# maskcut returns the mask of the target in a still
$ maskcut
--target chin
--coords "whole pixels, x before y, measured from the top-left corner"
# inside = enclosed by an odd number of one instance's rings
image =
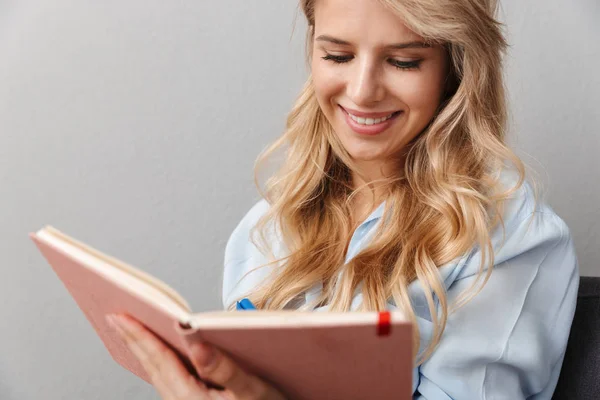
[[[362,154],[356,154],[350,153],[351,156],[353,160],[367,162],[377,161],[381,159],[380,158],[379,156],[366,155]]]
[[[345,149],[353,160],[360,161],[376,161],[384,158],[384,153],[380,147],[381,146],[366,145],[363,143],[349,143],[345,142],[347,143],[342,143]]]
[[[364,151],[353,151],[350,149],[346,149],[353,160],[357,161],[368,162],[372,162],[382,160],[383,158],[382,154],[380,152]]]

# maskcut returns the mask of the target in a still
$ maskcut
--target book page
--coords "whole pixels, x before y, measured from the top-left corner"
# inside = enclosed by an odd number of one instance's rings
[[[163,282],[154,277],[116,259],[106,255],[79,242],[51,227],[47,227],[37,232],[36,236],[42,240],[80,260],[83,265],[104,276],[127,290],[133,291],[147,300],[156,304],[181,320],[188,320],[190,313],[190,307],[178,293]]]

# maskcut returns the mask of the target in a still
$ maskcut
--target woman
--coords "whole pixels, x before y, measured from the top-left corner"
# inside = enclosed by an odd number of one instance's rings
[[[227,308],[246,295],[262,309],[359,310],[403,309],[418,329],[413,387],[415,399],[550,398],[558,379],[576,301],[578,267],[569,229],[550,207],[539,200],[525,178],[523,163],[505,144],[505,99],[500,58],[506,47],[499,24],[494,20],[495,0],[301,0],[301,5],[309,25],[308,49],[312,73],[288,118],[286,132],[262,158],[285,146],[287,151],[283,167],[267,182],[264,198],[247,213],[230,237],[226,250],[223,301]],[[203,399],[207,398],[264,399],[284,397],[260,378],[248,374],[208,344],[197,348],[195,362],[200,375],[227,388],[223,393],[210,390],[194,380],[164,346],[137,322],[124,317],[115,317],[115,325],[148,370],[159,393],[166,399]]]

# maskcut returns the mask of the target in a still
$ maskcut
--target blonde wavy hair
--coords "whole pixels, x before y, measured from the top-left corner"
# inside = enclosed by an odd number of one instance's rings
[[[351,183],[351,171],[357,171],[351,158],[340,142],[319,106],[310,76],[289,114],[284,134],[260,155],[255,166],[255,183],[270,207],[253,228],[251,236],[255,246],[273,257],[269,228],[273,222],[286,248],[286,255],[260,267],[276,264],[272,275],[248,297],[261,309],[280,309],[292,307],[295,301],[316,284],[324,285],[320,296],[314,304],[305,305],[307,309],[326,304],[331,311],[349,311],[354,294],[362,293],[363,301],[360,310],[384,310],[389,300],[402,310],[414,324],[414,354],[416,358],[420,344],[418,329],[407,286],[418,279],[424,290],[434,327],[433,337],[425,350],[414,362],[418,365],[429,357],[439,342],[450,312],[472,298],[489,279],[495,259],[489,232],[500,223],[504,229],[502,203],[522,185],[525,178],[525,165],[505,144],[507,113],[502,72],[502,56],[508,46],[502,34],[502,25],[495,18],[498,2],[490,0],[378,0],[402,18],[408,28],[432,43],[444,46],[451,61],[450,88],[431,123],[405,149],[404,165],[396,175],[354,188]],[[372,195],[375,187],[384,190],[385,208],[381,223],[368,246],[346,264],[344,254],[354,229],[351,221],[353,198],[360,192],[369,191]],[[439,267],[464,255],[476,244],[481,248],[481,262],[478,276],[472,287],[450,309],[445,289],[438,272]],[[260,168],[279,150],[284,150],[284,159],[279,168],[267,181],[263,191],[258,181]],[[315,20],[314,15],[315,0],[300,0],[300,6],[308,21],[307,56],[311,60]],[[498,191],[500,172],[510,161],[518,172],[518,183],[507,191]]]

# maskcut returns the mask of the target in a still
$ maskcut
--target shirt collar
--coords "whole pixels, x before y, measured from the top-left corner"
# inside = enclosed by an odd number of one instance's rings
[[[385,209],[385,205],[386,203],[384,200],[366,219],[361,225],[369,222],[373,220],[381,218]]]

